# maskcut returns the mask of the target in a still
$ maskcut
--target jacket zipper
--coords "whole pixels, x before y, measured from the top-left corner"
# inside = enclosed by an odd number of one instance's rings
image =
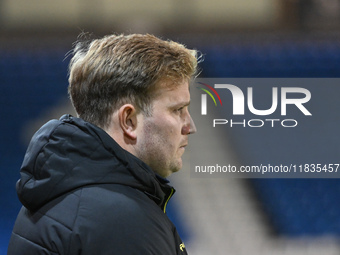
[[[170,194],[167,199],[164,205],[164,213],[166,213],[166,207],[168,203],[174,192],[174,190],[172,187],[171,190]]]

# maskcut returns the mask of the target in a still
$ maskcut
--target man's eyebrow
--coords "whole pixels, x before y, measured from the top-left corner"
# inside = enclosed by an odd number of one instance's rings
[[[183,106],[181,107],[189,106],[190,105],[190,101],[186,101],[188,102],[179,102],[174,104],[174,106]]]
[[[187,101],[183,102],[177,102],[171,105],[170,104],[170,108],[185,107],[190,105],[190,101]]]

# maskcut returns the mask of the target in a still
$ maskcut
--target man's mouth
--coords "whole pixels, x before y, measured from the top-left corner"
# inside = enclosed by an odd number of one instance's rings
[[[185,151],[185,149],[187,145],[188,144],[185,144],[181,146],[180,145],[180,149],[184,149],[182,150]]]
[[[189,144],[186,143],[182,145],[181,144],[180,148],[184,148]]]

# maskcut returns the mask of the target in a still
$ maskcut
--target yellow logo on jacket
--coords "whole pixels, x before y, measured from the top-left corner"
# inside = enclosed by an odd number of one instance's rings
[[[183,251],[185,248],[184,242],[183,244],[182,242],[179,246],[181,251]]]

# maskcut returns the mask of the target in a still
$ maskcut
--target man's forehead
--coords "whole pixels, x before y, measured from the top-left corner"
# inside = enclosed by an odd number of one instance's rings
[[[166,80],[159,82],[160,83],[156,85],[155,90],[155,94],[159,94],[176,91],[181,90],[185,91],[186,90],[190,91],[189,90],[190,85],[189,80],[185,79],[181,79],[183,80]]]
[[[153,100],[156,101],[162,101],[167,102],[169,105],[170,103],[174,105],[179,104],[188,104],[190,103],[190,99],[189,82],[187,81],[182,81],[181,83],[173,84],[169,86],[160,86],[154,94]]]

